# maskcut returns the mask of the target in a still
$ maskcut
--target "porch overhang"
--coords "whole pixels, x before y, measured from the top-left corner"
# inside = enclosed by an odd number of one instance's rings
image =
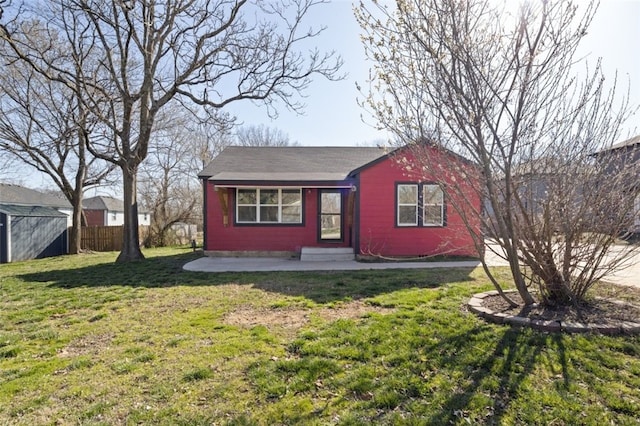
[[[332,189],[345,190],[346,195],[346,215],[347,219],[346,223],[349,227],[354,223],[355,207],[355,202],[357,187],[355,179],[349,179],[337,181],[269,181],[265,180],[253,181],[240,180],[238,181],[222,181],[212,178],[206,179],[213,185],[213,189],[218,199],[222,211],[224,228],[229,226],[232,207],[231,194],[236,189],[276,188],[279,189],[300,189],[304,190],[319,189]]]
[[[213,183],[214,190],[232,188],[278,188],[285,189],[289,188],[318,189],[350,189],[355,192],[356,184],[355,180],[327,181],[267,181],[263,180],[257,181],[222,181],[210,179],[209,182]]]
[[[214,189],[241,188],[239,189],[248,188],[266,188],[275,187],[283,189],[296,189],[300,188],[305,189],[355,189],[355,183],[341,184],[332,185],[312,184],[293,184],[289,185],[275,184],[255,183],[257,184],[214,184]]]

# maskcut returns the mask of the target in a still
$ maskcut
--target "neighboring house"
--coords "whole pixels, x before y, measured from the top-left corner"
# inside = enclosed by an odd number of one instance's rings
[[[402,148],[389,153],[380,148],[360,147],[226,147],[198,176],[204,181],[204,251],[210,255],[276,255],[305,257],[305,253],[319,252],[321,248],[339,248],[351,255],[393,257],[445,255],[477,255],[471,238],[461,218],[449,204],[448,195],[444,193],[434,176],[425,175],[414,179],[405,172],[412,159],[410,151]],[[472,168],[470,163],[451,153],[429,147],[430,155],[445,157],[441,163]],[[473,204],[480,212],[480,200],[467,190]],[[458,179],[462,187],[470,187],[475,183],[465,179]]]
[[[73,208],[68,200],[60,193],[45,193],[18,185],[0,183],[0,203],[10,204],[22,206],[39,206],[52,208],[67,215],[67,226],[72,227],[72,220]]]
[[[70,204],[59,197],[16,185],[0,184],[0,263],[4,263],[65,254],[68,252],[67,241],[67,232],[71,210]]]
[[[620,183],[625,186],[627,194],[627,203],[633,203],[633,215],[631,228],[629,231],[635,233],[640,233],[640,134],[627,140],[617,143],[606,149],[602,150],[595,154],[596,159],[606,166],[610,175],[614,176],[619,173],[624,172],[632,181]]]
[[[123,201],[112,197],[104,196],[88,197],[83,200],[83,208],[87,223],[87,226],[120,226],[124,224],[124,205]],[[138,216],[138,221],[140,226],[146,226],[150,225],[151,219],[150,213],[143,211],[139,211]]]
[[[582,198],[583,189],[582,184],[592,179],[593,171],[582,164],[562,164],[556,157],[541,157],[533,160],[525,161],[512,167],[511,172],[511,187],[513,200],[512,213],[517,214],[525,214],[529,220],[546,215],[547,210],[557,211],[576,205]],[[506,185],[504,178],[498,181],[495,187],[504,194]],[[487,200],[485,211],[488,215],[493,212],[492,208]],[[500,202],[505,203],[504,198]]]

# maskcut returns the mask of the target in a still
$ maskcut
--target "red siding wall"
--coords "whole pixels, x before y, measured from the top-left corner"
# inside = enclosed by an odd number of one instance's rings
[[[86,210],[84,211],[87,222],[87,226],[104,226],[105,222],[104,217],[105,211],[101,210]]]
[[[446,223],[445,227],[396,227],[396,183],[409,182],[437,182],[436,178],[425,173],[419,178],[411,176],[400,167],[395,159],[389,159],[367,168],[361,172],[358,192],[360,200],[360,219],[359,223],[360,237],[359,252],[364,255],[395,256],[427,256],[440,254],[477,256],[470,236],[460,217],[447,201],[450,194],[445,193]],[[474,192],[463,187],[463,191],[476,207],[480,211],[480,200]],[[441,164],[451,164],[452,159],[448,156]],[[414,165],[410,152],[404,156]],[[430,155],[442,155],[435,150]],[[472,182],[460,182],[468,187]],[[475,229],[479,229],[478,221]]]
[[[355,224],[359,231],[359,245],[355,251],[362,255],[397,256],[427,256],[440,254],[453,255],[477,255],[471,238],[460,217],[447,201],[450,194],[445,194],[446,222],[445,227],[396,227],[396,182],[438,182],[434,176],[422,175],[418,178],[409,176],[392,157],[366,168],[360,173],[357,194],[359,201],[359,222]],[[228,192],[228,226],[223,226],[223,213],[218,195],[212,182],[206,182],[206,224],[205,251],[276,251],[299,252],[303,246],[350,246],[356,239],[345,226],[343,230],[344,242],[319,244],[317,224],[318,189],[303,189],[304,206],[303,225],[235,225],[235,188],[219,189]],[[467,179],[457,179],[465,196],[480,211],[479,197],[469,188],[474,182]],[[452,165],[450,156],[434,150],[430,155],[446,155],[447,159],[441,164]],[[348,190],[343,190],[343,212],[347,213],[346,200]],[[456,166],[472,168],[455,157]],[[405,157],[412,161],[412,156],[408,152]],[[442,175],[451,175],[448,171]],[[475,227],[479,229],[479,220]]]
[[[299,252],[303,246],[324,246],[331,247],[349,246],[348,230],[344,230],[345,237],[343,242],[321,244],[317,242],[318,236],[317,217],[318,189],[303,189],[304,206],[303,215],[303,225],[234,225],[235,205],[235,188],[219,189],[228,191],[229,221],[228,227],[223,225],[223,214],[218,195],[211,182],[206,182],[207,194],[206,217],[207,225],[205,245],[205,250],[210,251],[278,251]]]

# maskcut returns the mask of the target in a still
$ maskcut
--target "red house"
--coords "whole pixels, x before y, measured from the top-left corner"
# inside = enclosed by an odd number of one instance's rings
[[[226,147],[199,175],[204,187],[204,250],[207,255],[260,255],[304,257],[323,248],[338,248],[350,256],[408,257],[441,255],[460,256],[476,256],[472,238],[463,222],[463,217],[450,205],[451,197],[463,195],[475,212],[479,212],[481,204],[474,191],[465,191],[475,184],[467,172],[476,169],[471,163],[447,151],[428,144],[425,151],[432,159],[441,159],[448,172],[435,176],[416,171],[423,170],[414,159],[414,150],[401,148],[390,152],[380,148],[358,147]],[[443,180],[456,181],[456,195],[445,194]],[[473,221],[474,226],[479,230],[479,222]]]

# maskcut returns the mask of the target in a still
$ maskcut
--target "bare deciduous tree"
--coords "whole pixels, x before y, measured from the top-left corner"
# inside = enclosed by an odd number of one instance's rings
[[[192,155],[190,160],[191,170],[200,170],[208,164],[227,146],[232,145],[234,140],[231,131],[232,127],[225,126],[222,122],[217,124],[201,123],[195,127],[188,130],[192,136],[190,140],[191,150]]]
[[[287,133],[277,128],[271,127],[262,124],[260,125],[243,125],[236,129],[234,144],[241,146],[272,146],[276,147],[281,146],[293,146],[299,144],[296,142],[291,142]]]
[[[0,77],[0,150],[32,168],[50,177],[73,207],[72,226],[69,238],[69,253],[80,253],[83,190],[89,187],[99,184],[107,178],[113,167],[97,160],[87,153],[86,142],[96,121],[87,116],[86,111],[78,100],[78,94],[61,84],[45,78],[23,62],[4,63],[4,70]]]
[[[533,304],[532,287],[537,288],[542,301],[549,304],[578,304],[595,283],[626,263],[632,254],[631,246],[614,246],[617,236],[627,228],[634,211],[625,200],[633,190],[627,172],[608,174],[606,164],[594,161],[594,154],[617,140],[629,112],[627,100],[616,101],[615,80],[607,90],[600,66],[578,68],[576,49],[597,10],[592,3],[582,12],[569,1],[522,3],[517,10],[485,0],[398,0],[394,6],[360,4],[355,13],[364,32],[362,38],[368,55],[375,63],[368,98],[362,103],[374,113],[381,127],[391,130],[399,143],[413,146],[425,170],[435,171],[443,167],[420,153],[421,142],[430,141],[472,160],[478,166],[478,194],[485,202],[482,234],[469,227],[480,253],[485,247],[485,232],[497,243],[486,247],[508,261],[515,284],[525,304]],[[454,207],[470,224],[479,213],[460,196],[451,196]],[[484,268],[498,290],[503,290],[482,257]],[[458,188],[441,179],[446,192],[455,195]]]
[[[52,0],[42,4],[24,3],[21,7],[5,8],[0,35],[12,49],[17,58],[30,64],[41,74],[82,92],[81,101],[104,125],[104,139],[93,141],[87,148],[97,157],[116,164],[122,170],[125,217],[124,226],[124,245],[117,261],[143,259],[138,243],[137,200],[136,186],[139,166],[147,156],[151,138],[158,115],[169,103],[177,101],[190,108],[216,111],[233,102],[247,100],[263,103],[273,113],[278,102],[294,110],[301,109],[294,96],[307,88],[314,74],[336,79],[341,61],[332,54],[311,50],[305,55],[296,50],[319,34],[323,29],[302,28],[304,18],[321,0],[298,0],[271,2],[178,0],[173,2],[151,0],[106,2],[95,0]],[[37,40],[21,30],[21,22],[41,17],[48,24]],[[55,56],[39,41],[46,38],[65,40],[69,54],[62,59]],[[77,62],[78,57],[92,59]]]
[[[141,166],[138,190],[142,206],[151,212],[151,225],[146,243],[153,246],[165,246],[173,243],[169,238],[173,226],[178,223],[202,223],[202,208],[203,196],[201,184],[197,178],[197,172],[230,142],[230,138],[226,136],[231,127],[225,127],[226,119],[217,124],[192,124],[192,115],[178,104],[164,111],[158,122],[162,124],[154,130],[150,144],[148,157]]]
[[[172,243],[169,238],[172,226],[178,222],[202,223],[203,195],[201,183],[197,178],[197,173],[228,145],[252,146],[288,146],[292,145],[287,134],[279,129],[262,125],[258,126],[241,126],[235,129],[224,119],[213,123],[192,125],[192,118],[188,112],[177,105],[164,113],[159,122],[163,124],[155,130],[151,139],[148,158],[141,166],[138,189],[142,206],[150,210],[152,214],[152,222],[148,240],[151,245],[163,246]]]
[[[180,222],[190,222],[194,215],[201,207],[201,189],[191,176],[193,170],[186,167],[185,158],[188,154],[189,145],[179,139],[189,135],[184,132],[177,135],[176,143],[166,144],[159,143],[155,137],[150,146],[149,157],[141,166],[138,192],[140,193],[141,205],[151,212],[151,224],[147,244],[154,246],[166,246],[168,233],[173,225]]]

